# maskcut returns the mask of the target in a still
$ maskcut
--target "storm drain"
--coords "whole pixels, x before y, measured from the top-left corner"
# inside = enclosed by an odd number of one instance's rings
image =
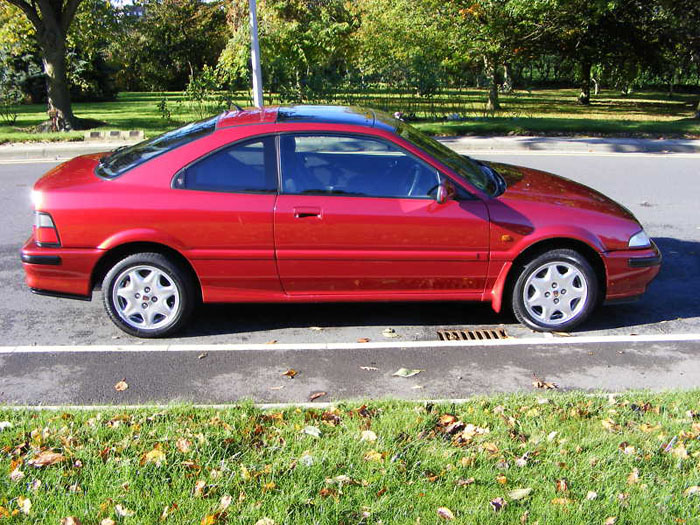
[[[509,337],[507,334],[505,329],[500,328],[498,329],[486,329],[464,330],[438,330],[437,333],[439,340],[444,341],[469,340],[491,340],[506,339]]]

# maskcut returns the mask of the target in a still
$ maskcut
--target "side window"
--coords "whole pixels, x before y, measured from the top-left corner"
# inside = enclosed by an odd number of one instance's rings
[[[330,135],[280,135],[280,145],[283,193],[292,194],[311,194],[406,198],[434,198],[441,178],[437,170],[389,142],[369,137]]]
[[[173,183],[174,188],[189,189],[207,191],[243,193],[250,192],[273,192],[277,190],[275,153],[273,137],[265,137],[239,143],[215,152],[192,164],[178,173]]]

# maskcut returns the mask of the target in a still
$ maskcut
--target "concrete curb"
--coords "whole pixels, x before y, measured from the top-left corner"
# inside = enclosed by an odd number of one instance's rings
[[[473,153],[494,151],[515,153],[524,152],[551,152],[584,154],[589,153],[617,153],[700,154],[700,140],[682,139],[659,139],[550,137],[521,136],[515,137],[438,137],[440,141],[461,153]],[[89,142],[17,143],[0,145],[0,162],[30,160],[57,161],[69,159],[81,155],[112,150],[120,146],[133,144],[134,141]]]

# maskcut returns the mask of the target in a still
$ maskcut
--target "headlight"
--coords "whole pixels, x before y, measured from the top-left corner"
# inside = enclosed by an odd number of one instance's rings
[[[628,248],[646,248],[651,246],[651,241],[647,234],[642,230],[637,233],[631,236],[628,243]]]

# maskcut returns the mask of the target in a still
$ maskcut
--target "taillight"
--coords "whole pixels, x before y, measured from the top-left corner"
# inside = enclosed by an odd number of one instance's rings
[[[38,246],[55,247],[60,246],[60,242],[57,230],[52,218],[48,213],[35,211],[34,214],[34,238]]]

